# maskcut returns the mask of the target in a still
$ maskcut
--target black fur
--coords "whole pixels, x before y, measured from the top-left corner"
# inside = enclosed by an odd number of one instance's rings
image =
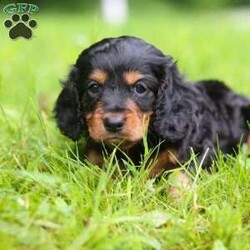
[[[83,127],[84,129],[82,111],[82,106],[79,99],[79,92],[77,89],[76,83],[79,77],[78,69],[72,67],[69,77],[68,81],[63,83],[65,86],[61,92],[57,100],[54,112],[56,117],[58,126],[62,133],[67,136],[76,141],[80,138],[83,133]]]
[[[170,148],[175,150],[181,162],[189,160],[191,147],[201,160],[208,147],[210,150],[204,162],[204,166],[209,166],[218,147],[223,153],[233,153],[237,151],[237,147],[240,142],[246,142],[249,131],[246,120],[250,120],[250,99],[235,93],[221,82],[216,80],[210,80],[193,83],[187,82],[185,78],[180,74],[176,64],[171,57],[165,55],[153,46],[140,39],[132,37],[120,37],[118,38],[107,38],[91,46],[80,54],[65,86],[58,98],[55,109],[55,114],[59,128],[63,133],[74,140],[78,140],[83,135],[88,136],[84,115],[93,110],[97,100],[103,99],[107,111],[117,111],[123,109],[124,99],[131,97],[142,111],[147,112],[152,111],[154,114],[151,119],[148,136],[151,147],[155,147],[159,141],[164,141],[161,145],[162,150]],[[118,74],[125,70],[138,70],[146,76],[145,83],[148,89],[147,95],[142,98],[133,96],[131,90],[121,82]],[[87,82],[86,75],[94,68],[100,68],[111,74],[113,81],[108,82],[102,93],[92,97],[87,92]]]

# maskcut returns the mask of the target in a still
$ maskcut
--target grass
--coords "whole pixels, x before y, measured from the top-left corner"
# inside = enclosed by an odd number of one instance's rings
[[[179,199],[173,200],[168,193],[168,188],[173,179],[162,178],[158,183],[147,178],[148,171],[142,166],[138,172],[132,164],[128,163],[129,173],[125,176],[111,177],[117,167],[112,154],[107,158],[105,171],[79,160],[77,156],[82,151],[73,152],[74,144],[59,134],[51,114],[55,100],[60,90],[59,80],[63,78],[81,50],[103,37],[127,34],[141,37],[170,54],[178,61],[181,69],[190,80],[209,77],[224,79],[232,88],[241,93],[250,95],[250,74],[249,70],[250,58],[248,54],[250,37],[249,26],[249,15],[241,15],[238,10],[231,10],[215,12],[189,12],[179,11],[155,4],[149,6],[142,12],[132,10],[130,22],[120,27],[110,27],[102,23],[95,14],[51,13],[42,11],[34,17],[40,26],[34,31],[35,37],[29,41],[21,39],[12,42],[8,37],[6,31],[2,26],[0,46],[1,61],[0,76],[0,202],[0,249],[212,249],[216,250],[233,249],[250,249],[250,163],[243,151],[235,158],[229,156],[225,159],[219,156],[217,161],[218,171],[211,174],[201,171],[201,177],[196,179],[198,187],[185,194]],[[2,24],[4,18],[2,14],[0,21]]]

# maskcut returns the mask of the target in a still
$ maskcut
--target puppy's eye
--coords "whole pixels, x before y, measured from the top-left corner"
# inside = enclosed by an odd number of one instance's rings
[[[96,83],[98,82],[92,81],[88,84],[88,88],[87,88],[89,93],[92,94],[96,94],[100,91],[101,87],[100,84]]]
[[[134,86],[134,88],[135,92],[140,95],[142,95],[146,93],[147,89],[145,85],[143,83],[139,82]]]

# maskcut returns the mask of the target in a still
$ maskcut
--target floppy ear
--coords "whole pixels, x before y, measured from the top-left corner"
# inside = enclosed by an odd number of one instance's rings
[[[163,72],[162,79],[158,80],[162,82],[159,89],[155,109],[155,120],[153,125],[155,132],[163,139],[170,142],[177,142],[185,137],[191,125],[191,117],[190,113],[193,108],[193,104],[189,101],[193,99],[188,97],[191,94],[189,89],[185,83],[183,78],[178,69],[175,62],[174,64],[171,57],[165,57],[165,61],[161,67]]]
[[[69,78],[64,84],[64,87],[57,99],[54,111],[56,120],[59,128],[63,134],[67,136],[73,140],[78,140],[83,133],[83,123],[84,125],[81,103],[79,99],[79,94],[78,90],[76,86],[76,81],[78,80],[79,76],[78,70],[75,68],[73,68],[70,73]]]

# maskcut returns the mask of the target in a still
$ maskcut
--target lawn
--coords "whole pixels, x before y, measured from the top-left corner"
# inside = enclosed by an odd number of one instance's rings
[[[211,174],[201,171],[200,178],[195,178],[196,187],[185,193],[178,199],[171,198],[168,193],[168,187],[173,184],[171,179],[164,178],[156,182],[147,178],[148,171],[143,164],[138,172],[132,164],[128,163],[128,175],[112,177],[117,167],[112,154],[107,158],[105,171],[78,159],[77,155],[82,155],[81,149],[60,134],[55,124],[52,113],[53,106],[60,89],[59,80],[66,77],[70,66],[82,50],[103,37],[128,34],[141,37],[175,58],[182,72],[191,80],[203,78],[217,78],[225,80],[227,84],[240,93],[250,96],[250,56],[249,52],[250,30],[250,10],[203,11],[179,10],[156,4],[145,7],[144,12],[132,9],[130,21],[125,25],[118,27],[111,27],[102,23],[97,14],[77,11],[65,13],[42,11],[34,16],[39,25],[34,31],[34,38],[30,40],[19,39],[15,41],[9,39],[7,31],[2,24],[1,30],[0,51],[0,187],[0,249],[151,249],[250,249],[250,162],[243,149],[237,157],[226,156],[226,160],[219,155],[216,164],[219,170]],[[0,15],[0,24],[9,16]]]

